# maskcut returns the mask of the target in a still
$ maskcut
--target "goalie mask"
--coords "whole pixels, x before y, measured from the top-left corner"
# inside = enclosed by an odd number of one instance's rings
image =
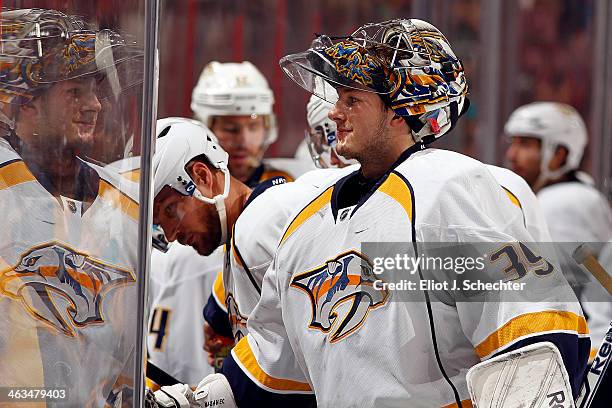
[[[283,57],[279,64],[289,78],[308,91],[331,103],[336,103],[338,96],[335,87],[346,87],[379,94],[385,103],[399,116],[404,117],[410,126],[415,142],[428,143],[448,132],[467,108],[467,85],[462,64],[453,52],[447,40],[437,28],[424,21],[413,19],[398,19],[384,22],[363,25],[349,36],[337,37],[319,36],[308,51]]]
[[[93,30],[83,21],[73,16],[69,16],[55,10],[31,9],[21,9],[2,12],[0,23],[2,29],[0,33],[0,101],[3,107],[0,113],[0,119],[10,130],[14,128],[15,115],[19,106],[27,104],[52,86],[61,82],[94,76],[96,80],[96,96],[101,100],[117,99],[123,91],[142,83],[143,52],[111,30]]]

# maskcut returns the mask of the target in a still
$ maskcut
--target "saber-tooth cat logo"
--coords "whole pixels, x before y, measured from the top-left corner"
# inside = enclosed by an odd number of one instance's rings
[[[331,344],[337,342],[357,331],[364,323],[370,311],[384,305],[389,297],[389,290],[376,290],[373,285],[377,278],[373,272],[372,263],[357,251],[352,250],[338,256],[321,266],[309,271],[296,275],[291,281],[291,286],[301,290],[307,294],[311,302],[312,316],[309,327],[329,334],[328,338]]]
[[[109,290],[116,287],[130,284],[136,281],[133,272],[126,268],[108,264],[100,260],[75,250],[60,242],[53,241],[31,248],[22,254],[19,260],[13,267],[0,271],[0,294],[21,302],[29,314],[65,334],[74,337],[78,335],[78,329],[90,325],[104,323],[102,303]]]

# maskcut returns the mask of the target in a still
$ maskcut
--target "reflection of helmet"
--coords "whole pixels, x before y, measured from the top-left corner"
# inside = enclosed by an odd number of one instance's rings
[[[143,56],[142,51],[126,46],[125,42],[115,33],[109,30],[92,31],[84,22],[73,16],[69,16],[55,10],[31,9],[2,11],[0,22],[0,102],[7,104],[20,105],[27,103],[55,83],[93,74],[100,75],[107,80],[105,91],[109,91],[116,96],[126,84],[121,82],[125,79],[117,70],[120,63]],[[142,82],[142,76],[132,72],[133,81],[129,86]],[[2,122],[8,122],[12,126],[12,118],[2,117]]]
[[[220,63],[215,61],[208,64],[202,72],[196,86],[193,91],[191,106],[196,118],[210,127],[214,116],[242,115],[264,115],[268,131],[264,142],[267,147],[276,140],[277,136],[276,120],[272,108],[274,101],[273,93],[264,77],[256,67],[251,62],[233,63]]]
[[[336,134],[336,123],[328,118],[328,113],[333,107],[333,105],[315,95],[312,95],[307,105],[307,121],[310,128],[306,135],[306,142],[315,165],[320,168],[325,168],[334,167],[331,162],[331,152],[333,151],[340,161],[348,166],[357,162],[354,160],[349,160],[338,154],[335,150],[337,141]]]
[[[518,108],[511,115],[505,125],[504,132],[509,136],[522,136],[538,138],[542,141],[541,158],[541,178],[549,179],[557,177],[567,172],[578,168],[587,142],[587,132],[586,127],[579,113],[572,107],[565,104],[553,102],[535,102]],[[548,169],[548,165],[558,146],[563,146],[569,151],[565,165],[553,173]]]
[[[182,195],[191,196],[206,203],[215,205],[220,216],[222,235],[222,244],[226,241],[227,234],[226,229],[226,215],[224,199],[229,195],[230,177],[227,167],[228,155],[221,147],[212,132],[198,121],[176,117],[157,120],[157,138],[155,152],[153,159],[153,170],[154,196],[158,195],[161,190],[167,185]],[[223,193],[212,198],[204,197],[199,191],[185,167],[190,161],[199,156],[204,156],[213,167],[222,171],[225,179]]]
[[[467,85],[461,62],[455,55],[446,39],[439,30],[429,23],[420,20],[397,19],[381,23],[367,24],[359,28],[350,36],[332,39],[326,36],[320,36],[309,50],[302,53],[289,55],[281,59],[280,64],[287,75],[305,89],[332,103],[337,99],[337,93],[324,86],[327,82],[335,87],[348,87],[377,93],[396,114],[407,118],[415,141],[428,143],[448,132],[464,109],[467,91]]]

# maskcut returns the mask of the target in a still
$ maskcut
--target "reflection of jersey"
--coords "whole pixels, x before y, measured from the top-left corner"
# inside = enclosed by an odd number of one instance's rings
[[[234,347],[222,370],[229,380],[239,405],[253,398],[269,407],[292,396],[292,407],[313,402],[308,396],[316,393],[317,406],[404,407],[453,407],[469,398],[465,380],[467,370],[482,359],[533,342],[547,340],[559,345],[576,386],[582,374],[589,343],[586,324],[574,296],[561,274],[537,254],[538,246],[532,243],[530,249],[513,241],[532,241],[523,224],[523,218],[496,181],[481,163],[455,153],[431,149],[419,152],[414,148],[404,153],[404,161],[375,184],[370,184],[355,173],[348,175],[327,188],[323,186],[293,217],[285,231],[274,260],[264,279],[260,301],[249,317],[249,334]],[[387,269],[374,276],[375,259],[395,258],[394,246],[379,244],[404,241],[407,253],[414,255],[414,245],[424,249],[427,242],[480,243],[472,246],[475,253],[486,254],[485,267],[478,276],[526,283],[527,293],[480,291],[470,302],[453,292],[417,291],[410,301],[402,301],[400,292],[375,286],[374,280],[391,281],[393,276]],[[526,302],[525,294],[540,302]]]
[[[154,250],[151,255],[151,284],[149,294],[152,304],[150,315],[148,346],[149,359],[157,366],[180,381],[195,385],[206,375],[213,373],[213,369],[207,362],[206,355],[202,348],[204,341],[202,326],[202,310],[212,289],[216,274],[222,269],[223,255],[221,248],[206,257],[198,255],[194,249],[174,242],[166,253]]]
[[[130,384],[133,369],[132,354],[135,342],[133,327],[136,323],[136,289],[135,280],[138,204],[115,187],[117,183],[101,174],[96,198],[91,205],[64,197],[55,198],[37,181],[17,154],[4,140],[0,138],[0,213],[8,223],[0,231],[0,386],[27,387],[67,387],[69,399],[60,401],[57,406],[103,406],[113,384],[120,387]]]

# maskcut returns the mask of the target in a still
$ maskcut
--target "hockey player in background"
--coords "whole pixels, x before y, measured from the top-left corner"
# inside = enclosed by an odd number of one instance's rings
[[[584,371],[589,347],[588,331],[578,303],[558,269],[522,243],[532,241],[516,208],[482,163],[456,153],[427,148],[427,144],[448,132],[464,110],[467,87],[462,66],[442,34],[434,26],[419,20],[394,20],[363,26],[347,37],[320,37],[317,44],[305,52],[284,57],[280,64],[288,76],[307,90],[335,104],[329,116],[336,122],[338,133],[337,154],[359,161],[362,167],[321,187],[287,225],[271,267],[265,274],[259,302],[248,319],[248,335],[240,340],[222,366],[222,373],[205,377],[194,392],[182,384],[164,388],[154,394],[160,406],[312,406],[353,406],[470,407],[465,375],[472,366],[495,355],[513,355],[528,344],[550,344],[561,362],[566,398],[576,392]],[[491,259],[482,273],[497,281],[519,264],[495,263],[500,248],[514,260],[524,259],[522,252],[530,253],[524,271],[511,279],[526,284],[526,293],[482,292],[469,301],[453,292],[418,291],[417,298],[403,302],[400,293],[375,286],[372,262],[363,243],[377,243],[378,256],[392,256],[393,252],[382,242],[406,242],[415,251],[429,242],[466,243],[477,241]],[[378,271],[377,278],[391,280],[390,271]],[[538,302],[524,302],[526,295],[536,295]],[[331,93],[325,82],[336,88]],[[544,378],[532,378],[538,385]]]
[[[506,152],[506,158],[511,169],[525,179],[536,192],[553,240],[557,244],[567,277],[579,298],[588,317],[590,330],[594,338],[593,347],[598,347],[612,318],[609,308],[604,305],[610,302],[609,296],[587,272],[575,264],[571,256],[574,249],[583,242],[589,243],[597,253],[603,244],[612,239],[612,210],[606,199],[592,184],[591,178],[578,170],[587,141],[587,129],[579,113],[569,105],[553,102],[534,102],[518,108],[510,116],[505,125],[505,133],[510,139],[510,145]]]
[[[221,63],[214,60],[204,68],[192,95],[191,107],[195,118],[205,124],[217,137],[221,146],[229,155],[229,169],[232,175],[252,189],[260,182],[278,176],[283,177],[288,181],[294,181],[292,175],[267,165],[263,157],[267,148],[278,139],[278,130],[275,116],[273,112],[274,96],[265,78],[253,64],[247,61],[240,63]]]
[[[142,80],[143,53],[109,30],[94,30],[79,18],[51,10],[34,9],[10,10],[2,9],[1,21],[2,66],[0,73],[0,212],[6,225],[0,231],[0,385],[13,388],[36,387],[56,387],[64,390],[57,400],[22,406],[130,406],[134,358],[137,294],[135,280],[138,233],[138,205],[135,196],[122,192],[119,178],[85,161],[96,138],[105,124],[100,118],[115,119],[103,114],[103,106],[114,103],[124,89],[136,87]],[[126,135],[115,134],[122,141]]]
[[[182,381],[197,384],[202,375],[220,363],[228,345],[233,343],[233,336],[228,332],[217,327],[218,333],[202,318],[202,310],[207,303],[221,314],[226,313],[222,274],[223,264],[222,247],[206,257],[199,256],[192,248],[176,243],[169,247],[166,254],[156,250],[152,252],[151,289],[151,307],[148,345],[150,360],[165,371]],[[263,158],[266,149],[277,139],[278,129],[273,111],[274,95],[265,78],[251,62],[223,63],[214,61],[208,64],[203,70],[196,86],[193,90],[191,106],[195,117],[212,130],[222,147],[229,155],[228,167],[232,175],[252,189],[265,180],[281,177],[292,182],[293,175],[269,165]],[[201,351],[204,343],[205,352]]]

